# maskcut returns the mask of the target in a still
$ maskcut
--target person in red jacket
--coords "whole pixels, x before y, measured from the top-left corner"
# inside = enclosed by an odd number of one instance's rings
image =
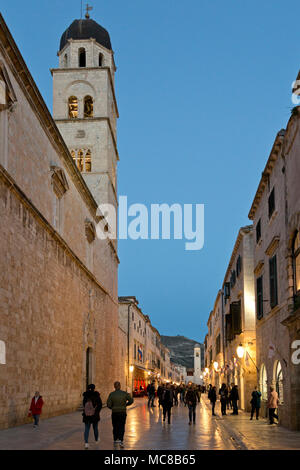
[[[36,391],[34,397],[32,398],[31,405],[29,411],[29,415],[33,417],[34,419],[34,427],[36,428],[38,426],[39,422],[40,415],[42,411],[42,408],[44,403],[42,397],[39,392],[40,391]]]

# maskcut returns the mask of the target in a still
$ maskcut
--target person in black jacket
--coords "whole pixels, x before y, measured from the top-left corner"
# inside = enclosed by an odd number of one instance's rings
[[[215,404],[217,399],[216,388],[217,387],[213,386],[210,391],[209,394],[209,398],[212,405],[212,415],[215,416],[216,416],[214,410],[215,412]]]
[[[233,408],[233,412],[232,415],[238,415],[238,404],[239,396],[238,389],[237,385],[232,384],[232,389],[230,393],[230,397],[232,404]]]
[[[219,391],[221,406],[221,411],[223,416],[226,415],[226,407],[228,396],[228,390],[225,383],[223,383]]]
[[[161,403],[163,391],[164,389],[162,385],[159,385],[157,389],[157,394],[159,406],[159,409],[162,404],[163,403]]]
[[[152,383],[147,386],[148,400],[148,407],[155,407],[154,403],[155,395],[155,382],[153,381]]]
[[[161,400],[163,408],[163,421],[165,421],[167,413],[168,415],[168,424],[170,424],[171,413],[171,409],[173,406],[173,392],[170,384],[167,384],[167,385],[163,392],[162,396],[162,400]]]
[[[252,397],[250,402],[252,406],[251,411],[251,415],[250,420],[254,420],[253,419],[254,412],[256,412],[256,420],[260,419],[259,418],[259,412],[261,405],[261,392],[257,390],[257,385],[256,387],[255,385],[254,390],[252,393]]]
[[[83,395],[83,421],[85,424],[85,430],[84,434],[85,448],[88,449],[89,447],[88,440],[89,436],[90,426],[93,425],[95,441],[99,442],[98,424],[100,420],[100,412],[102,408],[102,402],[99,391],[95,391],[95,384],[89,384],[87,391]]]
[[[197,393],[195,389],[194,389],[192,385],[190,385],[186,393],[185,400],[189,410],[189,425],[191,425],[193,420],[194,425],[195,423],[196,413],[197,397]]]

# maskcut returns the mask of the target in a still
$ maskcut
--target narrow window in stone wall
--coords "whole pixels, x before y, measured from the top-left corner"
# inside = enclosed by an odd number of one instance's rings
[[[263,316],[263,276],[259,276],[261,277],[257,278],[256,283],[257,310],[257,319],[261,319]]]
[[[297,231],[297,232],[294,239],[293,246],[293,259],[294,279],[294,285],[295,303],[300,306],[300,253],[300,231]]]
[[[67,68],[68,64],[68,58],[67,54],[64,55],[63,66],[65,68]]]
[[[261,237],[261,219],[259,219],[258,223],[257,221],[256,230],[256,243],[258,243],[260,241]]]
[[[78,118],[78,101],[77,97],[74,96],[70,96],[68,100],[68,113],[69,119],[74,119]]]
[[[220,353],[221,349],[221,343],[220,334],[219,334],[216,339],[216,355]],[[196,356],[199,357],[199,353],[197,353]]]
[[[103,56],[100,52],[99,55],[99,62],[98,63],[99,67],[103,66]]]
[[[236,267],[236,276],[238,277],[241,272],[242,268],[242,259],[240,255],[239,255],[237,260]]]
[[[86,67],[86,52],[84,48],[80,48],[78,52],[79,56],[79,67]]]
[[[278,303],[278,299],[277,280],[277,264],[276,255],[269,260],[269,272],[270,292],[270,305],[271,309],[275,307]]]
[[[270,219],[272,215],[274,213],[275,207],[275,192],[274,188],[273,188],[268,199],[268,214]]]
[[[84,99],[84,118],[94,117],[93,116],[93,98],[90,96],[85,96]]]

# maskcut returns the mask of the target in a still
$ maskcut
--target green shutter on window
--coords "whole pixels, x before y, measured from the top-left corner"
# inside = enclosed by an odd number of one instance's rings
[[[276,254],[274,257],[269,260],[269,268],[270,288],[270,304],[271,308],[274,308],[278,303],[277,279],[277,265]]]
[[[241,301],[236,301],[238,302],[232,302],[230,305],[230,309],[232,316],[232,325],[233,335],[237,335],[241,334],[242,330],[241,317]]]
[[[256,282],[257,290],[257,318],[260,319],[263,317],[263,277],[261,276],[262,277],[257,278]]]

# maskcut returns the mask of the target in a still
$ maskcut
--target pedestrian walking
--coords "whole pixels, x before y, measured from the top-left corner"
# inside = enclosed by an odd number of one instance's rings
[[[180,397],[180,401],[181,403],[185,403],[184,399],[186,390],[184,383],[183,385],[182,383],[181,388]]]
[[[228,411],[230,409],[232,409],[231,393],[232,388],[229,384],[227,388],[228,392],[227,403],[227,407]]]
[[[212,416],[216,416],[215,413],[215,404],[217,399],[216,388],[214,385],[210,390],[208,396],[209,399],[211,403],[212,407]]]
[[[83,393],[83,421],[85,424],[84,439],[85,445],[85,449],[89,449],[88,439],[89,441],[89,435],[91,424],[93,427],[95,442],[98,443],[99,441],[99,437],[98,424],[100,420],[100,412],[102,408],[102,401],[99,392],[95,390],[95,384],[91,384],[87,386],[87,391]]]
[[[155,382],[153,381],[152,383],[148,385],[147,389],[148,395],[148,407],[155,407],[154,403],[155,397]]]
[[[228,396],[228,390],[225,383],[223,383],[219,391],[221,406],[221,412],[224,417],[226,414],[226,408]]]
[[[32,398],[31,403],[28,414],[29,417],[33,416],[34,422],[33,427],[36,428],[38,427],[39,423],[40,416],[42,412],[42,409],[44,402],[41,395],[40,395],[39,391],[36,391],[34,397]]]
[[[124,438],[126,418],[127,414],[126,412],[127,406],[129,406],[133,403],[133,399],[130,394],[126,392],[121,390],[121,385],[119,381],[116,381],[114,384],[115,391],[111,392],[107,400],[107,407],[112,410],[112,421],[113,431],[114,445],[118,444],[122,447],[124,447]]]
[[[278,421],[278,416],[279,415],[275,414],[275,411],[278,406],[278,402],[279,402],[278,398],[278,394],[274,389],[273,387],[270,387],[270,391],[269,393],[267,406],[269,410],[269,425],[278,424],[274,422],[274,418],[276,418]]]
[[[194,386],[190,385],[186,393],[185,400],[187,404],[189,412],[189,425],[193,424],[192,423],[192,421],[195,425],[196,414],[197,396],[197,391],[192,387]]]
[[[161,405],[162,407],[162,401],[161,403],[163,391],[164,389],[162,385],[160,384],[157,389],[157,394],[159,407],[159,409]]]
[[[256,420],[260,419],[259,418],[259,412],[261,405],[261,391],[260,393],[257,389],[257,385],[256,387],[255,385],[254,390],[252,393],[252,397],[250,402],[251,404],[251,415],[250,420],[253,420],[254,413],[256,413]]]
[[[197,386],[196,384],[195,389],[196,396],[198,403],[200,403],[201,395],[201,390],[200,385]]]
[[[178,396],[180,392],[180,388],[179,386],[175,386],[174,389],[174,403],[177,407],[178,405]]]
[[[238,406],[239,396],[238,389],[237,385],[233,384],[232,385],[232,390],[231,388],[230,398],[232,403],[233,409],[232,415],[238,415]]]
[[[167,384],[166,388],[165,388],[162,396],[163,416],[163,421],[167,420],[166,419],[167,414],[168,416],[168,424],[170,424],[171,414],[171,410],[173,406],[173,392],[171,388],[170,384]]]

